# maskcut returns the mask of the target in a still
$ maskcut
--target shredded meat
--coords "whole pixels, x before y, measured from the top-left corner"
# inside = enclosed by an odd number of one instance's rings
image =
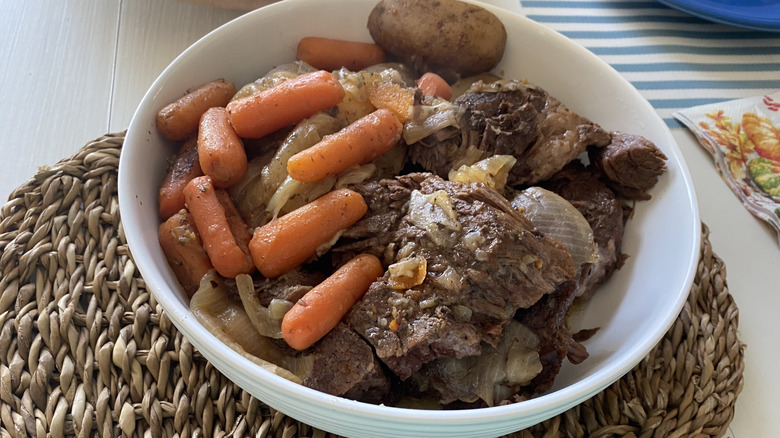
[[[445,178],[449,170],[462,164],[472,164],[479,159],[498,154],[513,155],[518,161],[510,173],[508,180],[509,186],[532,185],[547,179],[590,147],[600,148],[610,143],[611,135],[593,122],[573,112],[543,89],[516,81],[499,81],[489,85],[478,86],[457,99],[454,103],[464,108],[460,134],[451,133],[447,136],[435,136],[411,145],[409,151],[411,161]]]
[[[650,140],[638,135],[613,132],[610,144],[606,147],[590,151],[590,160],[601,170],[613,189],[620,195],[627,199],[636,200],[647,200],[652,197],[646,192],[657,183],[659,176],[666,171],[666,157]]]
[[[423,364],[440,357],[466,357],[480,354],[482,341],[495,346],[500,339],[503,328],[518,308],[527,308],[576,274],[571,257],[561,244],[538,233],[527,219],[512,208],[508,201],[492,189],[480,184],[465,184],[447,181],[430,174],[411,174],[394,179],[369,183],[356,189],[373,198],[387,197],[387,201],[375,203],[366,217],[349,232],[350,241],[332,251],[349,256],[359,252],[374,251],[391,263],[399,262],[413,255],[422,256],[427,262],[427,273],[421,285],[405,290],[394,289],[387,274],[376,282],[347,315],[347,322],[372,345],[380,359],[401,379],[406,379]],[[407,192],[407,200],[413,196],[413,191],[426,195],[445,192],[457,217],[458,230],[422,229],[398,194]],[[380,221],[385,226],[383,239],[372,234]],[[399,205],[403,205],[399,211],[388,212]],[[381,241],[382,248],[374,246]],[[361,230],[367,235],[356,234]]]

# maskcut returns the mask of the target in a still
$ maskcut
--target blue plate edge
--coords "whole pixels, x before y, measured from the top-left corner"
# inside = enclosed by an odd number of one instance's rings
[[[754,30],[772,32],[780,32],[780,15],[767,17],[755,17],[750,15],[724,14],[719,10],[714,10],[695,1],[685,0],[657,0],[658,2],[670,7],[697,17],[718,23],[750,29]]]

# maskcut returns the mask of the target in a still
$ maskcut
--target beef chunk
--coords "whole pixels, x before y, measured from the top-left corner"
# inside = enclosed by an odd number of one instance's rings
[[[519,310],[514,321],[507,325],[504,336],[497,347],[485,345],[480,355],[461,359],[441,358],[426,364],[409,380],[418,392],[434,397],[442,404],[457,403],[469,403],[472,408],[509,403],[530,398],[551,388],[565,358],[574,363],[580,363],[588,357],[586,349],[575,338],[565,323],[565,316],[573,301],[577,287],[576,281],[569,281],[560,285],[555,292],[544,296],[530,308]]]
[[[628,215],[630,207],[623,205],[616,195],[600,178],[600,173],[591,166],[585,167],[578,161],[570,164],[544,183],[544,187],[554,192],[568,201],[585,217],[593,231],[594,240],[598,249],[598,260],[580,281],[577,296],[587,300],[592,297],[598,287],[608,279],[616,269],[620,269],[626,257],[621,251],[625,219]]]
[[[575,341],[565,322],[565,316],[574,299],[577,288],[576,282],[571,281],[561,285],[554,293],[546,295],[530,308],[519,310],[516,319],[536,333],[540,338],[539,355],[543,370],[526,386],[522,392],[529,396],[546,391],[552,386],[565,358],[570,355],[570,351],[577,354],[571,355],[575,362],[579,363],[587,357],[584,347]]]
[[[270,303],[273,299],[282,299],[294,303],[307,292],[326,278],[324,273],[317,271],[311,271],[301,268],[287,272],[278,278],[270,279],[262,277],[254,280],[254,287],[262,306],[268,307]]]
[[[531,222],[511,207],[508,201],[494,190],[482,184],[466,184],[446,181],[431,174],[418,173],[366,184],[356,190],[375,200],[366,216],[344,236],[347,244],[333,249],[334,253],[349,257],[360,252],[375,252],[388,263],[411,263],[424,259],[425,267],[421,283],[399,287],[391,272],[375,282],[347,316],[348,323],[374,347],[379,358],[402,379],[406,379],[423,364],[442,357],[466,357],[480,354],[482,342],[497,346],[504,327],[518,308],[529,307],[575,275],[576,270],[570,255],[561,244],[538,233]],[[384,236],[376,235],[380,223]]]
[[[589,147],[599,148],[607,145],[610,141],[610,134],[598,125],[583,117],[574,113],[553,97],[546,93],[546,105],[542,113],[543,117],[540,123],[540,135],[534,144],[523,156],[518,158],[518,162],[512,170],[513,178],[510,174],[510,181],[512,185],[532,185],[545,180],[561,169]]]
[[[425,177],[419,174],[412,175],[378,181],[371,181],[351,188],[362,195],[368,207],[368,211],[361,220],[354,224],[344,232],[338,245],[330,250],[334,266],[340,266],[358,254],[366,252],[373,254],[380,258],[385,266],[393,262],[397,248],[395,232],[400,226],[400,222],[405,214],[412,190],[419,189],[421,180]]]
[[[522,388],[530,383],[543,369],[538,350],[540,345],[539,336],[521,323],[513,320],[508,323],[499,345],[495,347],[485,344],[481,355],[461,359],[453,358],[443,358],[427,363],[409,380],[417,392],[433,398],[443,405],[470,403],[472,407],[493,406],[511,400]]]
[[[344,323],[339,323],[335,328],[308,350],[306,354],[312,361],[311,371],[303,380],[304,385],[327,393],[351,399],[374,403],[382,402],[390,389],[390,383],[380,363],[376,358],[371,347],[356,333]]]
[[[666,171],[666,157],[650,140],[638,135],[613,132],[611,142],[608,146],[589,152],[590,160],[601,170],[613,189],[620,195],[627,199],[636,200],[647,200],[652,197],[646,192],[657,183],[658,177]]]
[[[508,185],[531,185],[548,178],[591,146],[602,147],[610,143],[610,134],[594,123],[574,113],[541,88],[515,81],[499,81],[493,84],[478,86],[455,100],[454,104],[464,109],[460,123],[461,131],[455,135],[435,135],[411,145],[408,151],[411,161],[441,176],[446,176],[451,168],[466,164],[497,154],[507,154],[516,157],[517,161],[508,178]]]

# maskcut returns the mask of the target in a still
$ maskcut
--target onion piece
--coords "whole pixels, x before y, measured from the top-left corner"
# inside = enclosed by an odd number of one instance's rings
[[[504,190],[509,173],[517,160],[514,156],[508,155],[496,155],[483,159],[471,165],[462,165],[456,170],[454,169],[449,172],[448,180],[466,183],[476,182],[483,183],[500,192]]]
[[[230,189],[230,194],[242,216],[251,227],[262,226],[280,212],[287,212],[295,208],[284,204],[302,194],[306,199],[306,191],[316,192],[318,185],[314,189],[287,182],[287,162],[292,155],[319,142],[323,136],[337,131],[343,127],[342,122],[324,113],[319,113],[300,122],[276,148],[250,161],[248,168],[241,182]],[[329,187],[316,193],[322,194],[328,191]],[[309,194],[307,199],[317,196]],[[299,202],[298,207],[306,202]]]
[[[517,194],[511,201],[512,206],[526,216],[540,232],[564,245],[571,255],[576,266],[586,263],[596,263],[598,259],[598,251],[593,236],[593,231],[586,219],[572,204],[560,196],[548,190],[538,187],[530,187]]]
[[[395,290],[400,290],[409,289],[421,284],[424,280],[427,274],[427,260],[422,256],[419,255],[411,257],[405,258],[397,262],[390,265],[387,270],[389,274],[388,283],[391,288]]]
[[[487,345],[483,346],[482,354],[463,358],[440,358],[425,365],[421,371],[412,376],[412,380],[421,388],[431,387],[439,393],[439,403],[446,404],[459,400],[470,403],[482,399],[489,407],[508,399],[523,386],[527,384],[543,370],[539,354],[539,337],[528,327],[517,321],[511,320],[506,327],[497,348]]]
[[[319,181],[310,183],[301,182],[293,179],[287,176],[279,187],[273,193],[268,202],[265,210],[269,214],[271,219],[281,216],[293,210],[306,204],[330,191],[333,187],[336,181],[336,177],[331,176]]]
[[[230,100],[234,100],[249,96],[273,87],[286,80],[294,78],[303,74],[316,71],[314,67],[302,61],[295,61],[290,63],[284,64],[274,68],[269,71],[262,77],[253,82],[246,84]]]
[[[263,184],[269,198],[279,187],[287,177],[287,161],[295,154],[316,144],[326,135],[334,133],[345,126],[343,122],[324,113],[319,113],[300,122],[285,139],[268,165],[262,170]]]
[[[452,234],[461,230],[462,226],[458,220],[458,217],[448,193],[443,190],[439,190],[427,195],[415,189],[411,193],[408,210],[409,212],[408,216],[411,223],[418,228],[425,231],[435,244],[445,246],[451,246],[447,243],[452,239]]]
[[[464,110],[463,108],[448,101],[439,98],[435,105],[415,105],[412,110],[412,116],[404,127],[403,137],[407,144],[413,144],[427,137],[432,134],[449,127],[460,128],[460,123]]]
[[[303,382],[300,376],[309,375],[312,364],[312,359],[291,357],[269,339],[259,334],[253,325],[239,298],[227,287],[222,279],[212,270],[203,277],[200,286],[191,299],[190,308],[196,318],[206,329],[229,347],[259,366],[282,377],[297,383]]]
[[[240,274],[235,279],[240,298],[248,317],[259,334],[266,337],[277,339],[282,339],[281,325],[284,314],[292,307],[294,303],[281,299],[273,299],[268,307],[263,306],[255,290],[252,278],[246,274]]]

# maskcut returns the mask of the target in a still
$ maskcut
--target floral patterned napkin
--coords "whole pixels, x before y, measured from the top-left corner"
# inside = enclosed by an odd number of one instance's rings
[[[742,203],[751,213],[772,225],[780,235],[780,91],[766,95],[694,107],[673,113],[674,117],[692,131],[704,147],[712,154],[716,168],[724,180],[738,197]]]

